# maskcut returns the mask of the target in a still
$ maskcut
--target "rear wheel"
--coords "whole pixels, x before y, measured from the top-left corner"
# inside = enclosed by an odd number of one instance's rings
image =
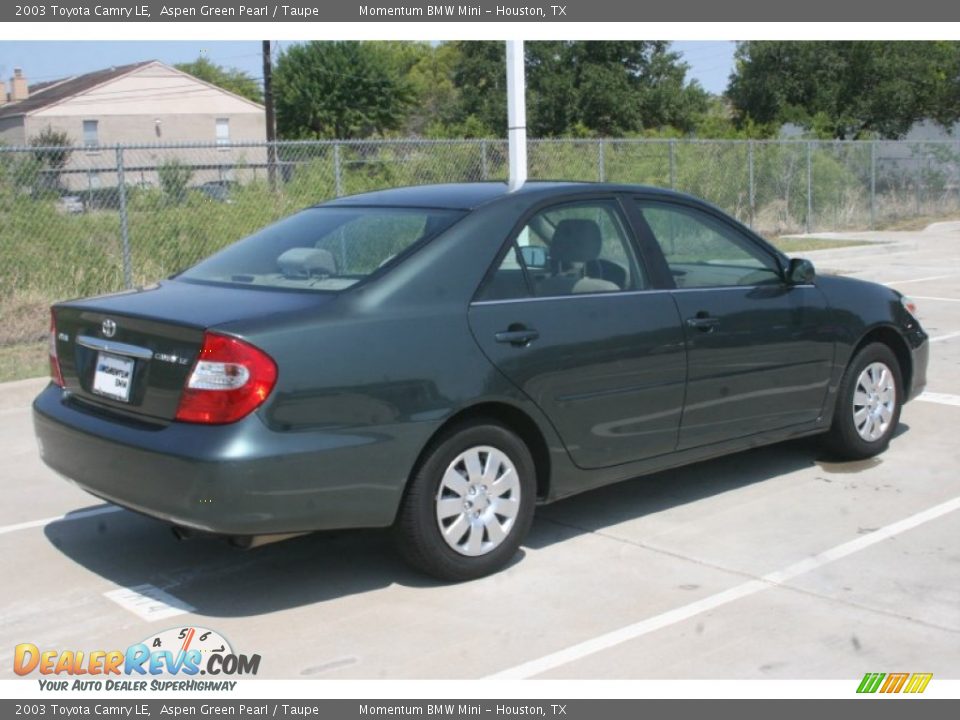
[[[532,522],[536,490],[534,463],[527,447],[512,431],[493,421],[480,421],[454,427],[435,441],[411,480],[394,527],[399,550],[406,560],[422,571],[444,580],[462,581],[484,576],[501,568],[515,555]]]
[[[885,450],[899,421],[902,395],[902,376],[897,359],[889,347],[880,343],[873,343],[862,348],[851,361],[840,384],[833,422],[827,437],[828,447],[840,456],[849,459],[861,459],[873,456]]]

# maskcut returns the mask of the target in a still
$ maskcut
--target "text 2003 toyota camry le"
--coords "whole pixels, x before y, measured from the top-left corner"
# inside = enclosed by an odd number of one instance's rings
[[[897,424],[902,404],[925,386],[928,342],[905,297],[886,287],[845,278],[816,276],[809,261],[790,260],[739,223],[693,197],[642,187],[572,183],[530,183],[515,193],[495,183],[404,188],[341,198],[286,218],[154,287],[53,306],[50,351],[52,382],[33,403],[44,462],[96,496],[184,528],[242,538],[350,527],[393,526],[400,551],[415,565],[441,578],[464,579],[488,574],[511,559],[529,528],[535,505],[645,473],[792,437],[824,432],[836,453],[862,458],[884,450]]]

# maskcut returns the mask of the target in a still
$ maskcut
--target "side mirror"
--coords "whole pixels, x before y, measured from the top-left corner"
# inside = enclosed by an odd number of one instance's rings
[[[523,261],[527,268],[540,269],[545,269],[547,265],[547,256],[546,249],[540,246],[520,246],[520,251]]]
[[[813,263],[808,260],[800,258],[791,258],[786,271],[786,282],[791,285],[812,284],[815,280],[816,274]]]

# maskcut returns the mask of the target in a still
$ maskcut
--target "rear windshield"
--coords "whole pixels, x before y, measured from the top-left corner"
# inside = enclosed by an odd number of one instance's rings
[[[215,254],[179,275],[179,279],[240,285],[323,291],[338,291],[349,287],[392,261],[414,245],[439,234],[465,214],[461,211],[414,208],[363,207],[322,207],[308,209],[273,224]]]

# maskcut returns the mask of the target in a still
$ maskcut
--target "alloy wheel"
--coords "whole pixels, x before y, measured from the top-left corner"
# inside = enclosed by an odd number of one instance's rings
[[[896,385],[894,375],[890,368],[882,362],[872,362],[864,368],[857,379],[852,406],[854,425],[860,437],[867,442],[875,442],[886,434],[890,427],[896,405]]]

